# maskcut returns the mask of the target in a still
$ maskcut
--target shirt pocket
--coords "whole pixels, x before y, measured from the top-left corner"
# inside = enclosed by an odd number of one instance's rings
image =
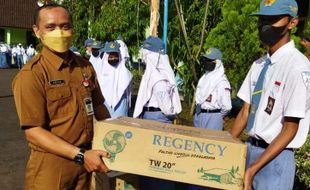
[[[47,105],[47,109],[52,120],[53,118],[54,117],[68,115],[68,114],[73,113],[75,105],[74,103],[74,99],[70,88],[69,86],[60,86],[58,87],[53,87],[48,89],[47,92],[47,100],[48,98]]]

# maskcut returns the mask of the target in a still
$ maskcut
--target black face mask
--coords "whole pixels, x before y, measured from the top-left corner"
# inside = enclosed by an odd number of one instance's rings
[[[94,57],[98,57],[99,53],[99,50],[94,50],[93,48],[92,53],[92,54]]]
[[[269,46],[273,46],[274,45],[283,38],[286,33],[284,33],[284,32],[287,27],[287,25],[279,27],[277,27],[270,25],[266,24],[258,27],[259,29],[259,36],[262,43]]]
[[[210,71],[209,72],[214,70],[216,65],[214,62],[205,62],[202,64],[204,64],[204,68],[206,71]]]
[[[119,64],[119,59],[115,59],[111,60],[108,60],[108,63],[113,66],[117,66],[118,62]]]

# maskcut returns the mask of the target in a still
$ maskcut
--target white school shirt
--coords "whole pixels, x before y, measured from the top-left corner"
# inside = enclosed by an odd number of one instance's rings
[[[165,115],[174,115],[180,113],[182,109],[178,91],[177,89],[176,82],[172,68],[171,69],[169,58],[167,54],[163,54],[150,51],[146,49],[142,48],[140,51],[142,61],[146,63],[146,69],[141,80],[137,98],[134,111],[133,117],[139,117],[143,111],[143,107],[159,107]],[[170,104],[166,103],[169,102]]]
[[[222,114],[223,115],[227,115],[229,111],[230,111],[232,107],[231,103],[230,88],[230,84],[227,82],[229,81],[223,81],[219,83],[211,93],[209,97],[201,104],[201,108],[203,109],[212,110],[220,109]]]
[[[7,53],[8,52],[8,48],[3,44],[0,44],[0,52],[5,53]]]
[[[175,86],[173,86],[166,80],[163,80],[159,81],[154,85],[152,90],[152,94],[149,101],[148,102],[145,106],[147,107],[151,107],[160,108],[163,113],[167,115],[171,115],[175,112],[173,112],[174,106],[172,100],[173,92],[173,88],[175,88]]]
[[[272,142],[282,130],[284,119],[284,117],[291,117],[302,118],[300,121],[298,131],[294,139],[289,144],[287,148],[300,148],[306,140],[310,123],[310,64],[307,58],[296,49],[293,40],[278,49],[271,57],[268,55],[254,62],[243,83],[238,93],[238,96],[247,103],[251,103],[252,92],[253,92],[260,73],[267,58],[271,59],[271,63],[266,73],[260,103],[257,109],[254,122],[253,128],[249,131],[249,135],[257,138],[261,138],[268,143]]]

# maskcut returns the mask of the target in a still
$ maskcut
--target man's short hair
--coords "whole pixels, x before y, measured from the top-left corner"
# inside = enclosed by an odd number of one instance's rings
[[[39,15],[41,10],[46,9],[59,8],[59,7],[64,9],[68,12],[70,21],[72,24],[72,18],[71,14],[67,8],[61,5],[56,4],[52,3],[47,3],[49,4],[44,4],[44,5],[38,8],[37,9],[35,12],[34,17],[34,21],[35,25],[38,25],[39,21]]]

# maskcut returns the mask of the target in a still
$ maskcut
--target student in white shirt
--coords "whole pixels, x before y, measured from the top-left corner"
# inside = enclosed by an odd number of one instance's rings
[[[139,117],[141,118],[155,120],[167,123],[172,123],[172,121],[176,115],[182,111],[178,90],[177,89],[175,77],[169,61],[168,55],[163,53],[163,48],[164,48],[162,40],[156,37],[149,36],[145,41],[140,51],[141,57],[142,62],[146,64],[146,69],[141,81],[135,107],[134,113],[134,117]]]
[[[103,95],[105,99],[104,105],[108,108],[111,118],[116,118],[122,116],[128,116],[128,112],[131,105],[132,77],[131,72],[127,69],[125,65],[125,61],[122,57],[120,50],[119,44],[116,42],[110,42],[106,43],[104,49],[102,49],[103,53],[103,57],[98,61],[94,62],[93,66],[97,74],[99,84]]]
[[[237,95],[245,102],[235,121],[231,130],[232,136],[237,137],[241,134],[242,130],[246,128],[250,137],[247,142],[248,147],[247,160],[247,167],[244,180],[244,189],[247,190],[253,189],[258,190],[272,190],[276,189],[287,190],[293,190],[295,170],[294,153],[292,149],[301,147],[305,141],[308,133],[310,120],[310,65],[308,59],[300,52],[295,48],[294,43],[290,38],[290,32],[298,23],[297,13],[298,11],[298,6],[295,0],[289,0],[267,1],[263,0],[260,6],[260,12],[254,14],[258,17],[258,23],[259,35],[262,43],[268,46],[268,54],[253,63]]]
[[[181,104],[173,71],[170,65],[168,55],[163,52],[164,48],[162,40],[156,37],[149,36],[144,42],[140,51],[141,59],[146,65],[146,69],[141,81],[133,117],[139,117],[145,119],[154,120],[166,123],[172,123],[172,121],[176,115],[181,112]],[[175,182],[146,177],[140,177],[140,190],[175,190]]]
[[[204,69],[206,71],[200,79],[198,83],[195,97],[196,105],[194,120],[194,126],[200,128],[205,128],[217,130],[223,130],[223,117],[228,114],[232,107],[230,93],[231,89],[230,84],[224,72],[224,67],[222,61],[222,54],[219,49],[213,48],[209,48],[205,54],[200,58],[201,65]]]

